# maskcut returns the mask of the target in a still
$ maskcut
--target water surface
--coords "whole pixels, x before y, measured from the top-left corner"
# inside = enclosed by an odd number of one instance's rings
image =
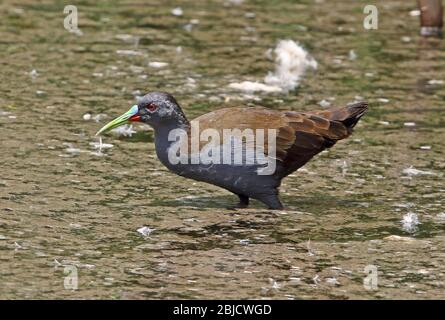
[[[80,36],[63,29],[63,5],[58,1],[5,1],[0,3],[0,133],[1,137],[0,174],[0,298],[83,298],[126,299],[165,298],[271,298],[275,299],[328,298],[344,299],[353,298],[444,298],[445,236],[445,189],[444,178],[445,125],[444,40],[422,40],[418,35],[418,18],[409,14],[415,7],[415,1],[378,1],[380,29],[366,32],[362,26],[366,1],[234,1],[78,1]],[[315,110],[322,99],[340,107],[360,97],[370,102],[370,111],[357,126],[354,135],[318,157],[283,182],[281,193],[286,210],[273,213],[254,201],[248,210],[229,209],[238,199],[224,190],[170,174],[155,157],[152,132],[143,126],[136,126],[137,133],[131,137],[106,136],[103,141],[115,145],[99,154],[90,143],[98,141],[94,134],[106,121],[127,110],[141,94],[157,89],[173,93],[190,118],[225,106],[260,105],[279,110]],[[247,80],[260,81],[274,66],[264,53],[282,38],[301,42],[320,64],[316,73],[308,73],[298,89],[287,94],[247,95],[227,88],[229,83]],[[367,265],[378,267],[378,290],[366,290],[363,285]],[[75,266],[78,272],[78,290],[64,289],[64,267]],[[409,211],[416,214],[421,224],[406,229],[401,220]],[[403,172],[410,167],[429,173],[411,176]],[[155,230],[145,237],[136,231],[144,225]],[[149,67],[149,62],[165,62],[169,65],[161,68]],[[172,8],[182,7],[183,16],[171,15]],[[99,121],[82,119],[88,113],[99,117]],[[351,49],[358,58],[350,60]]]

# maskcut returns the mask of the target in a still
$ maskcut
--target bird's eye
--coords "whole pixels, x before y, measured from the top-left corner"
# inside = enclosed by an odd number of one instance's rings
[[[151,103],[145,108],[151,112],[155,111],[157,109],[157,105],[153,104],[155,103]]]

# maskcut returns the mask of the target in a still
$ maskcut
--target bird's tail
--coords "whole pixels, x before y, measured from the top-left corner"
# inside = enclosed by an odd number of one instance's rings
[[[316,112],[316,114],[327,119],[340,122],[344,124],[347,128],[351,130],[358,122],[363,115],[367,112],[368,108],[368,104],[365,102],[357,102],[359,103],[354,103],[347,106],[339,109]]]

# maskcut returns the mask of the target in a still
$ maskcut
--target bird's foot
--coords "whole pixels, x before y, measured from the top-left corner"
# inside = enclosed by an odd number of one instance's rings
[[[248,207],[248,204],[241,202],[240,202],[234,206],[234,208],[239,209],[243,209]]]
[[[247,208],[249,204],[249,198],[247,196],[241,195],[238,194],[239,199],[240,199],[239,203],[232,207],[231,209],[240,209]]]
[[[283,210],[284,208],[280,200],[276,194],[273,194],[262,197],[261,199],[258,199],[263,202],[266,206],[267,204],[268,209],[273,210]]]
[[[285,208],[283,206],[271,207],[269,205],[268,209],[271,210],[278,210],[276,211],[281,210],[285,210]]]

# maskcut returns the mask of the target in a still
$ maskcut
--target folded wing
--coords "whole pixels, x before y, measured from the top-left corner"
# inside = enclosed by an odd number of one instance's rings
[[[359,103],[340,109],[306,113],[294,112],[282,112],[264,108],[230,108],[222,109],[206,114],[195,119],[199,124],[200,131],[209,128],[218,130],[222,138],[224,129],[254,129],[265,129],[265,143],[264,150],[267,155],[268,148],[267,129],[276,129],[276,159],[282,162],[284,168],[282,175],[287,175],[301,167],[314,156],[327,148],[331,147],[338,141],[347,137],[352,133],[352,129],[367,109],[367,103]],[[202,147],[207,142],[200,142]]]

